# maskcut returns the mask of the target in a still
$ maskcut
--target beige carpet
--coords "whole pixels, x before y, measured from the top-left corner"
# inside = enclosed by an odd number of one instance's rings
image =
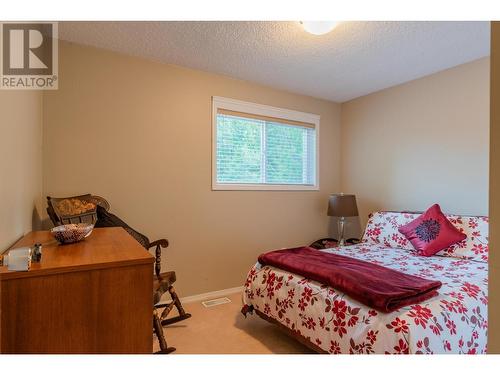
[[[231,303],[206,308],[199,302],[184,304],[185,310],[193,315],[190,319],[165,327],[164,331],[169,346],[177,347],[174,353],[181,354],[258,354],[281,353],[291,354],[298,353],[312,353],[309,349],[291,338],[274,325],[265,321],[254,314],[245,318],[240,312],[241,304],[241,294],[227,295]],[[156,338],[154,336],[154,351],[159,350]]]

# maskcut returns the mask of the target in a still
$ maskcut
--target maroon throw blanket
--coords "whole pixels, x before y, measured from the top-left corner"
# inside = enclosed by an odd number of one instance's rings
[[[390,312],[404,306],[421,302],[438,294],[437,290],[442,286],[441,281],[434,281],[407,274],[375,264],[345,256],[323,252],[309,247],[296,248],[274,251],[260,255],[258,259],[259,263],[276,267],[328,285],[344,293],[368,306],[384,312]]]

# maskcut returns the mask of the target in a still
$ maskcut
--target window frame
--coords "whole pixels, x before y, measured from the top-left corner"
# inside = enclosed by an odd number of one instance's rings
[[[221,97],[213,96],[212,99],[212,190],[217,191],[221,190],[232,191],[244,190],[255,191],[318,191],[320,182],[319,175],[320,151],[320,117],[319,115],[254,103]],[[315,129],[315,181],[313,185],[305,184],[292,184],[230,183],[221,183],[217,182],[217,114],[219,108],[227,110],[257,115],[313,124]]]

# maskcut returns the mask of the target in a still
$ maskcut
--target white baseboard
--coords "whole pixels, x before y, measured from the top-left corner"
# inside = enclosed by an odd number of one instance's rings
[[[227,289],[215,291],[194,295],[181,298],[181,302],[183,303],[198,302],[206,300],[213,299],[226,296],[232,294],[239,293],[243,291],[243,286],[240,286]],[[171,302],[171,300],[168,300],[168,293],[164,294],[165,300],[162,299],[160,302],[167,303]]]

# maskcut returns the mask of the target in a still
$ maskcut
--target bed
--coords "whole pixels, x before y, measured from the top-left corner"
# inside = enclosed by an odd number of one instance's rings
[[[398,227],[406,224],[416,218],[419,214],[388,212],[377,212],[370,215],[361,244],[320,250],[347,256],[377,264],[409,274],[443,282],[438,295],[421,303],[404,307],[390,313],[377,311],[328,286],[275,267],[255,264],[249,272],[245,283],[243,297],[243,312],[254,312],[261,317],[278,325],[291,335],[317,352],[337,354],[430,354],[434,353],[477,354],[486,353],[487,334],[488,232],[488,217],[447,215],[448,219],[461,231],[467,235],[467,239],[431,257],[424,257],[416,254],[411,244],[398,231]]]

